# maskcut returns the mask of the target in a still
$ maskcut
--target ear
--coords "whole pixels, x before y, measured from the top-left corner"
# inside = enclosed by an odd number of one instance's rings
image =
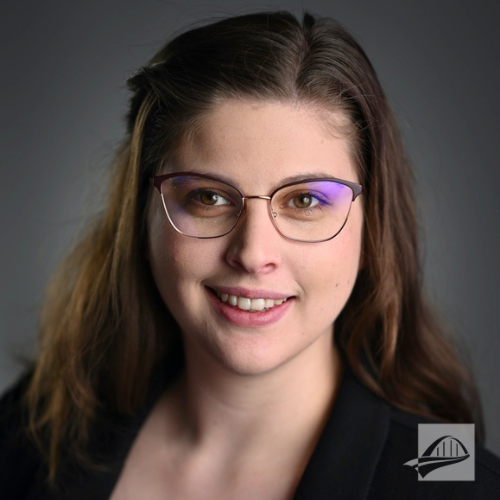
[[[359,272],[360,271],[364,269],[366,264],[366,259],[364,250],[362,247],[360,254],[358,268]]]
[[[150,252],[149,227],[151,223],[151,212],[154,208],[152,207],[153,203],[153,196],[149,196],[148,201],[147,199],[146,206],[144,212],[145,220],[144,224],[146,226],[142,229],[145,241],[142,242],[143,252],[143,257],[148,263],[151,259]]]
[[[143,243],[143,248],[142,252],[143,256],[144,259],[149,262],[151,260],[150,253],[150,246],[149,241],[147,228],[146,227],[145,234],[146,232],[145,240]]]

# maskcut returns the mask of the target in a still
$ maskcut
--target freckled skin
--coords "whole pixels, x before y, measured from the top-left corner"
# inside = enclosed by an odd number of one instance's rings
[[[288,240],[277,231],[270,219],[267,202],[262,200],[249,200],[246,213],[232,232],[223,237],[204,240],[183,236],[172,228],[164,212],[158,192],[153,194],[148,215],[149,258],[155,281],[164,301],[180,326],[185,340],[186,349],[234,373],[256,375],[278,369],[285,364],[294,362],[306,353],[310,356],[332,347],[333,324],[350,295],[359,269],[363,220],[362,203],[359,198],[352,204],[350,216],[343,230],[331,241],[312,244]],[[298,174],[324,172],[333,177],[358,182],[358,177],[350,155],[347,139],[334,135],[317,112],[309,108],[276,103],[230,100],[218,105],[204,120],[195,136],[184,141],[176,155],[175,166],[167,166],[168,171],[195,171],[226,176],[247,195],[267,195],[287,177]],[[258,328],[238,327],[230,323],[215,310],[207,295],[206,287],[218,285],[271,290],[294,297],[293,304],[282,318],[273,324]]]

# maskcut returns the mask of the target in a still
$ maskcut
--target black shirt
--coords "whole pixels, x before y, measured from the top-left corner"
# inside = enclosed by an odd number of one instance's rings
[[[477,444],[475,451],[475,481],[440,482],[436,481],[418,481],[418,472],[404,464],[418,456],[417,428],[419,423],[430,422],[423,418],[397,409],[360,384],[350,370],[346,369],[335,404],[294,496],[294,500],[358,499],[372,500],[395,499],[415,500],[434,499],[445,500],[500,499],[500,459]],[[25,384],[25,380],[6,394],[0,402],[0,498],[12,500],[100,500],[108,499],[115,486],[127,455],[140,428],[161,391],[153,391],[141,411],[133,417],[101,418],[93,432],[90,446],[92,454],[108,464],[107,470],[89,470],[66,463],[63,467],[59,490],[53,490],[45,484],[46,471],[36,450],[19,431],[23,420],[18,403]]]

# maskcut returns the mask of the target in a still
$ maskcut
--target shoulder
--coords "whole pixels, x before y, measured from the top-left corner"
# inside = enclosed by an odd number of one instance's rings
[[[23,377],[11,388],[4,393],[0,399],[0,490],[2,498],[13,498],[20,499],[29,498],[33,487],[36,482],[42,466],[42,459],[33,442],[29,439],[27,431],[27,415],[21,402],[29,382],[30,375],[28,374]]]
[[[463,462],[462,466],[473,467],[474,471],[474,480],[436,480],[426,476],[428,480],[419,480],[419,472],[413,467],[404,464],[418,459],[419,441],[419,424],[437,424],[437,422],[400,410],[387,404],[389,417],[388,430],[384,446],[378,462],[371,486],[369,498],[374,499],[394,498],[417,499],[421,500],[433,498],[474,499],[487,499],[500,498],[500,459],[482,446],[476,443],[473,450],[469,450],[471,462]],[[443,426],[443,436],[449,434]],[[441,472],[447,468],[440,468]]]
[[[62,451],[63,456],[57,474],[56,484],[52,485],[47,481],[48,471],[43,455],[28,434],[28,415],[23,399],[29,384],[32,374],[28,373],[0,397],[0,498],[23,500],[40,500],[94,498],[109,498],[110,490],[114,484],[134,438],[159,394],[164,390],[164,379],[155,373],[144,404],[132,415],[119,413],[115,411],[104,409],[98,413],[89,429],[88,441],[83,451],[88,460],[83,464],[70,453],[67,446]]]
[[[419,450],[419,424],[437,423],[423,417],[402,411],[378,396],[359,381],[350,369],[346,369],[340,389],[327,422],[299,484],[295,498],[299,500],[341,498],[372,500],[396,499],[415,500],[446,499],[461,500],[500,498],[500,460],[481,446],[467,443],[472,452],[469,457],[462,458],[468,453],[461,454],[463,464],[457,462],[453,472],[460,466],[473,464],[475,471],[474,481],[457,480],[449,481],[437,481],[429,475],[425,481],[419,480],[420,474],[409,462],[416,461],[421,473]],[[427,458],[424,462],[434,462],[433,458]],[[448,431],[438,437],[449,436]],[[426,443],[424,451],[430,447]],[[463,467],[458,472],[463,475]]]

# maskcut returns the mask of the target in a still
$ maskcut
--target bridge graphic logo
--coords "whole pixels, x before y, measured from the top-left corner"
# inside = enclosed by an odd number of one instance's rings
[[[474,480],[474,424],[419,424],[419,457],[402,464],[414,468],[418,473],[418,480],[437,481],[457,480],[466,481]]]

